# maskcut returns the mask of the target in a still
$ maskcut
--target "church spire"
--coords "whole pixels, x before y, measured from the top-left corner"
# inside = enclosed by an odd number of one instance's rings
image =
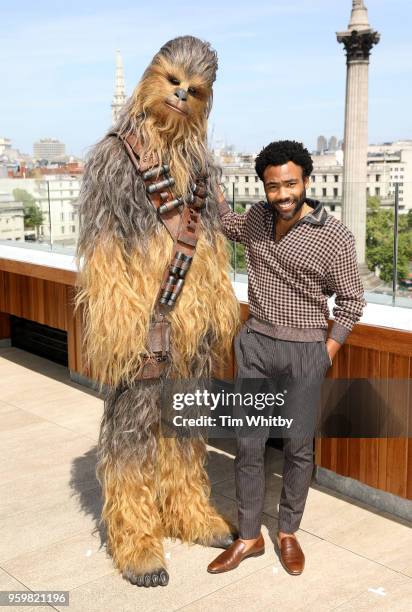
[[[115,82],[115,86],[113,98],[111,106],[112,110],[112,121],[114,125],[116,123],[121,109],[126,99],[124,78],[124,74],[122,58],[119,49],[116,52],[116,65]]]

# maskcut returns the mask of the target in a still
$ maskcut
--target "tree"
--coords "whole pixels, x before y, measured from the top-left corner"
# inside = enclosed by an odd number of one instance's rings
[[[25,190],[23,189],[17,188],[15,189],[14,189],[12,193],[15,200],[16,201],[21,202],[26,206],[32,205],[33,207],[36,203],[36,201],[33,195],[32,195]]]
[[[35,198],[25,190],[17,188],[12,191],[15,201],[23,202],[24,208],[24,228],[34,228],[36,232],[36,238],[39,239],[39,228],[44,222],[43,214],[36,202]]]
[[[394,230],[394,210],[381,208],[380,198],[375,197],[368,197],[366,229],[366,259],[369,269],[374,271],[378,268],[380,278],[385,282],[389,283],[392,282],[393,272],[393,252]],[[412,259],[412,210],[405,214],[400,214],[398,218],[398,255],[397,278],[398,281],[408,276],[410,263]]]

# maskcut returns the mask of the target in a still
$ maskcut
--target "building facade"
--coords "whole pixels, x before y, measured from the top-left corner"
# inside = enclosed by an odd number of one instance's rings
[[[7,155],[12,149],[12,143],[10,139],[4,137],[0,137],[0,156]]]
[[[366,195],[379,197],[383,207],[394,207],[395,183],[399,184],[399,211],[404,213],[412,209],[412,142],[409,148],[406,142],[397,143],[390,143],[386,148],[382,145],[372,145],[368,148],[367,165],[367,178]],[[330,213],[341,219],[343,172],[343,150],[338,150],[333,153],[312,156],[314,167],[307,193],[308,197],[322,201]],[[222,161],[222,182],[225,189],[227,199],[243,205],[265,199],[263,184],[255,173],[253,161],[244,162],[234,161]]]
[[[25,238],[24,225],[24,207],[22,202],[16,201],[11,193],[3,192],[0,187],[0,241],[15,241],[24,242]]]
[[[55,161],[65,157],[66,153],[66,149],[65,144],[61,142],[56,139],[48,138],[44,138],[46,139],[41,139],[33,144],[33,156],[35,160],[40,160]]]
[[[33,196],[43,215],[43,222],[39,228],[39,241],[62,246],[72,247],[76,244],[78,235],[78,214],[76,205],[81,183],[81,176],[57,175],[51,175],[40,179],[22,178],[6,178],[0,179],[0,190],[12,194],[14,189],[22,189]]]

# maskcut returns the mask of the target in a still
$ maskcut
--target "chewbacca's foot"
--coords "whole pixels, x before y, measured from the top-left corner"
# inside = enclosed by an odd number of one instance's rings
[[[142,571],[141,573],[137,570],[127,569],[123,571],[123,577],[130,582],[130,583],[139,587],[147,587],[166,586],[169,581],[169,575],[165,568],[159,568],[149,571]]]
[[[211,547],[227,549],[230,547],[239,536],[239,534],[236,530],[228,533],[221,533],[212,535],[211,541],[207,543],[207,546]]]
[[[226,549],[230,547],[239,536],[237,528],[229,521],[217,515],[215,524],[205,536],[197,539],[195,543],[205,546],[210,547]]]

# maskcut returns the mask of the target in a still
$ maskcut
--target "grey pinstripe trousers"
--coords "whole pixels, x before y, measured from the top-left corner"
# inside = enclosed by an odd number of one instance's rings
[[[282,388],[286,376],[288,392],[288,415],[299,421],[299,415],[308,415],[301,435],[288,437],[283,434],[283,449],[284,457],[282,490],[279,504],[278,527],[281,532],[294,533],[299,527],[304,509],[313,472],[313,438],[322,381],[327,370],[331,365],[325,342],[321,341],[309,342],[298,342],[275,339],[243,327],[235,339],[235,352],[238,370],[236,385],[244,379],[269,378]],[[243,435],[237,430],[237,451],[235,461],[235,475],[240,537],[244,539],[256,538],[260,534],[265,491],[265,476],[264,463],[265,445],[269,435],[269,428],[259,432],[259,436]]]

